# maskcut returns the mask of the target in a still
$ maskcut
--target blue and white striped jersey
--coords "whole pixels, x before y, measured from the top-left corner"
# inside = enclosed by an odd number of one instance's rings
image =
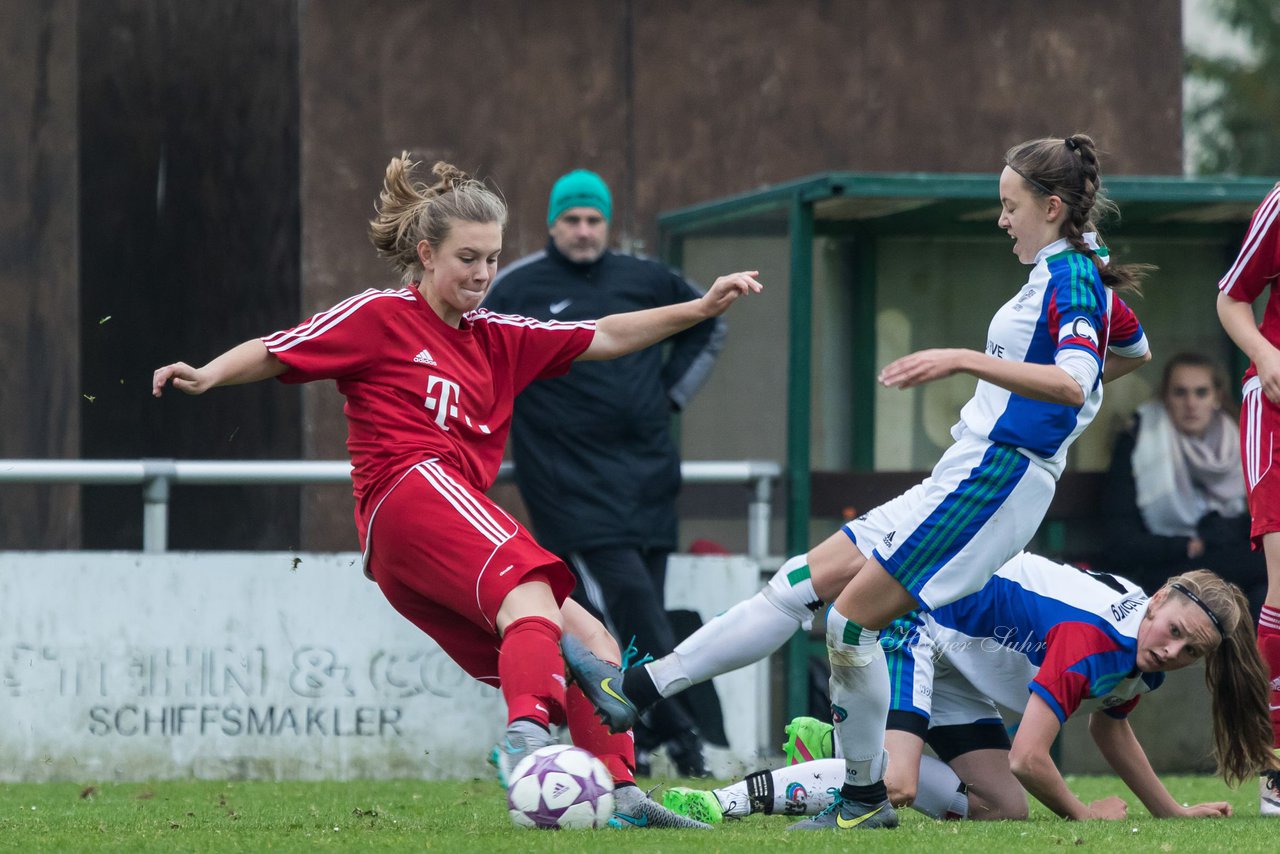
[[[1134,357],[1145,355],[1148,347],[1143,329],[1131,309],[1103,285],[1094,263],[1062,238],[1040,250],[1026,285],[996,312],[989,327],[986,352],[997,358],[1037,364],[1055,364],[1068,354],[1084,353],[1093,358],[1095,366],[1083,406],[1075,407],[1031,399],[981,380],[951,432],[956,440],[966,433],[1018,448],[1058,478],[1064,467],[1068,447],[1095,417],[1102,400],[1102,369],[1105,352]],[[1106,250],[1097,246],[1096,234],[1085,234],[1086,243],[1105,258]]]

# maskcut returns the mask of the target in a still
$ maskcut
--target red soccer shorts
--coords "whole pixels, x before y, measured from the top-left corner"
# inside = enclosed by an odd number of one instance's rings
[[[1242,461],[1248,496],[1253,547],[1261,550],[1263,534],[1280,531],[1280,440],[1280,407],[1268,400],[1262,391],[1260,380],[1255,376],[1245,382],[1240,420]]]
[[[497,686],[499,638],[495,625],[497,612],[507,594],[533,572],[551,585],[557,603],[563,603],[575,586],[572,574],[560,559],[537,544],[530,533],[488,498],[447,467],[430,460],[412,469],[381,502],[370,525],[371,567],[375,579],[393,607],[430,636],[473,678]]]

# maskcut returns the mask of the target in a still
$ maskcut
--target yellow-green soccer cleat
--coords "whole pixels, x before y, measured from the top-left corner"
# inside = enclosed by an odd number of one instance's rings
[[[849,800],[841,797],[838,790],[834,790],[834,800],[831,806],[817,815],[791,825],[787,831],[834,830],[895,828],[900,824],[897,813],[889,801],[885,800],[872,804]]]
[[[819,759],[834,758],[834,728],[832,724],[823,722],[811,717],[801,716],[793,719],[784,729],[787,740],[782,746],[789,766]]]
[[[670,787],[663,792],[663,805],[668,809],[680,815],[709,824],[721,823],[724,818],[723,808],[714,793],[710,791],[683,787]]]

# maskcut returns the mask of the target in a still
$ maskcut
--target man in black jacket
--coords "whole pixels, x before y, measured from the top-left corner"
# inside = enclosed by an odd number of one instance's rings
[[[511,435],[517,482],[540,543],[565,559],[580,582],[573,596],[597,613],[624,646],[634,637],[638,651],[660,657],[672,651],[675,639],[663,605],[666,559],[677,543],[676,497],[680,486],[680,457],[671,435],[671,414],[680,411],[709,374],[725,334],[724,321],[716,317],[671,338],[670,343],[610,361],[577,362],[566,376],[532,383],[516,400]],[[607,184],[595,173],[578,169],[561,177],[552,188],[548,214],[550,238],[545,249],[514,262],[497,276],[483,308],[549,321],[577,321],[697,299],[702,292],[658,262],[610,251],[607,245],[612,202]],[[650,745],[638,727],[638,759],[646,746],[664,742],[681,775],[706,775],[701,742],[684,707],[668,700],[649,714]]]

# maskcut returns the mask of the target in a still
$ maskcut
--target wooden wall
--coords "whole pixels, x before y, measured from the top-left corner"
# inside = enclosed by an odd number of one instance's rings
[[[151,368],[176,358],[200,363],[231,344],[293,323],[359,289],[396,283],[366,242],[365,229],[388,158],[407,147],[428,161],[445,158],[494,181],[512,206],[507,261],[544,243],[546,194],[555,176],[580,165],[600,171],[615,190],[615,239],[652,249],[658,212],[825,170],[996,171],[1005,148],[1025,138],[1083,130],[1094,134],[1108,152],[1109,173],[1177,174],[1181,167],[1181,32],[1178,0],[1036,4],[1007,0],[915,0],[908,11],[892,0],[653,0],[448,2],[444,0],[220,0],[202,5],[163,0],[15,0],[0,86],[10,120],[0,124],[1,223],[0,295],[8,308],[0,341],[0,456],[344,457],[341,402],[332,388],[286,389],[272,384],[221,391],[207,400],[146,396]],[[176,496],[172,540],[181,547],[352,548],[351,499],[341,490],[308,490],[299,513],[295,490],[192,490]],[[140,501],[136,488],[69,490],[1,488],[4,544],[75,541],[102,548],[137,545]]]
[[[0,298],[5,309],[0,314],[0,458],[76,457],[83,406],[78,379],[80,360],[78,286],[79,269],[76,99],[75,0],[12,0],[6,4],[0,67],[0,99],[4,117],[0,124]],[[0,548],[71,547],[79,541],[80,518],[77,488],[0,485]]]
[[[302,19],[303,303],[310,310],[394,277],[374,256],[363,232],[388,159],[407,147],[428,163],[443,158],[494,181],[512,206],[504,259],[513,260],[546,242],[546,197],[554,178],[574,167],[589,167],[606,177],[615,195],[614,238],[635,247],[655,247],[657,213],[825,170],[956,171],[998,172],[1005,149],[1027,138],[1088,130],[1111,152],[1104,165],[1112,173],[1174,174],[1181,171],[1181,32],[1178,0],[1118,4],[1096,0],[1050,5],[1003,0],[914,0],[908,8],[893,0],[755,0],[612,0],[608,2],[496,0],[480,3],[314,0]],[[307,455],[341,457],[345,428],[336,392],[319,386],[304,390]],[[350,512],[351,501],[330,492],[304,501],[304,541],[323,548],[349,546],[350,535],[330,521]]]

